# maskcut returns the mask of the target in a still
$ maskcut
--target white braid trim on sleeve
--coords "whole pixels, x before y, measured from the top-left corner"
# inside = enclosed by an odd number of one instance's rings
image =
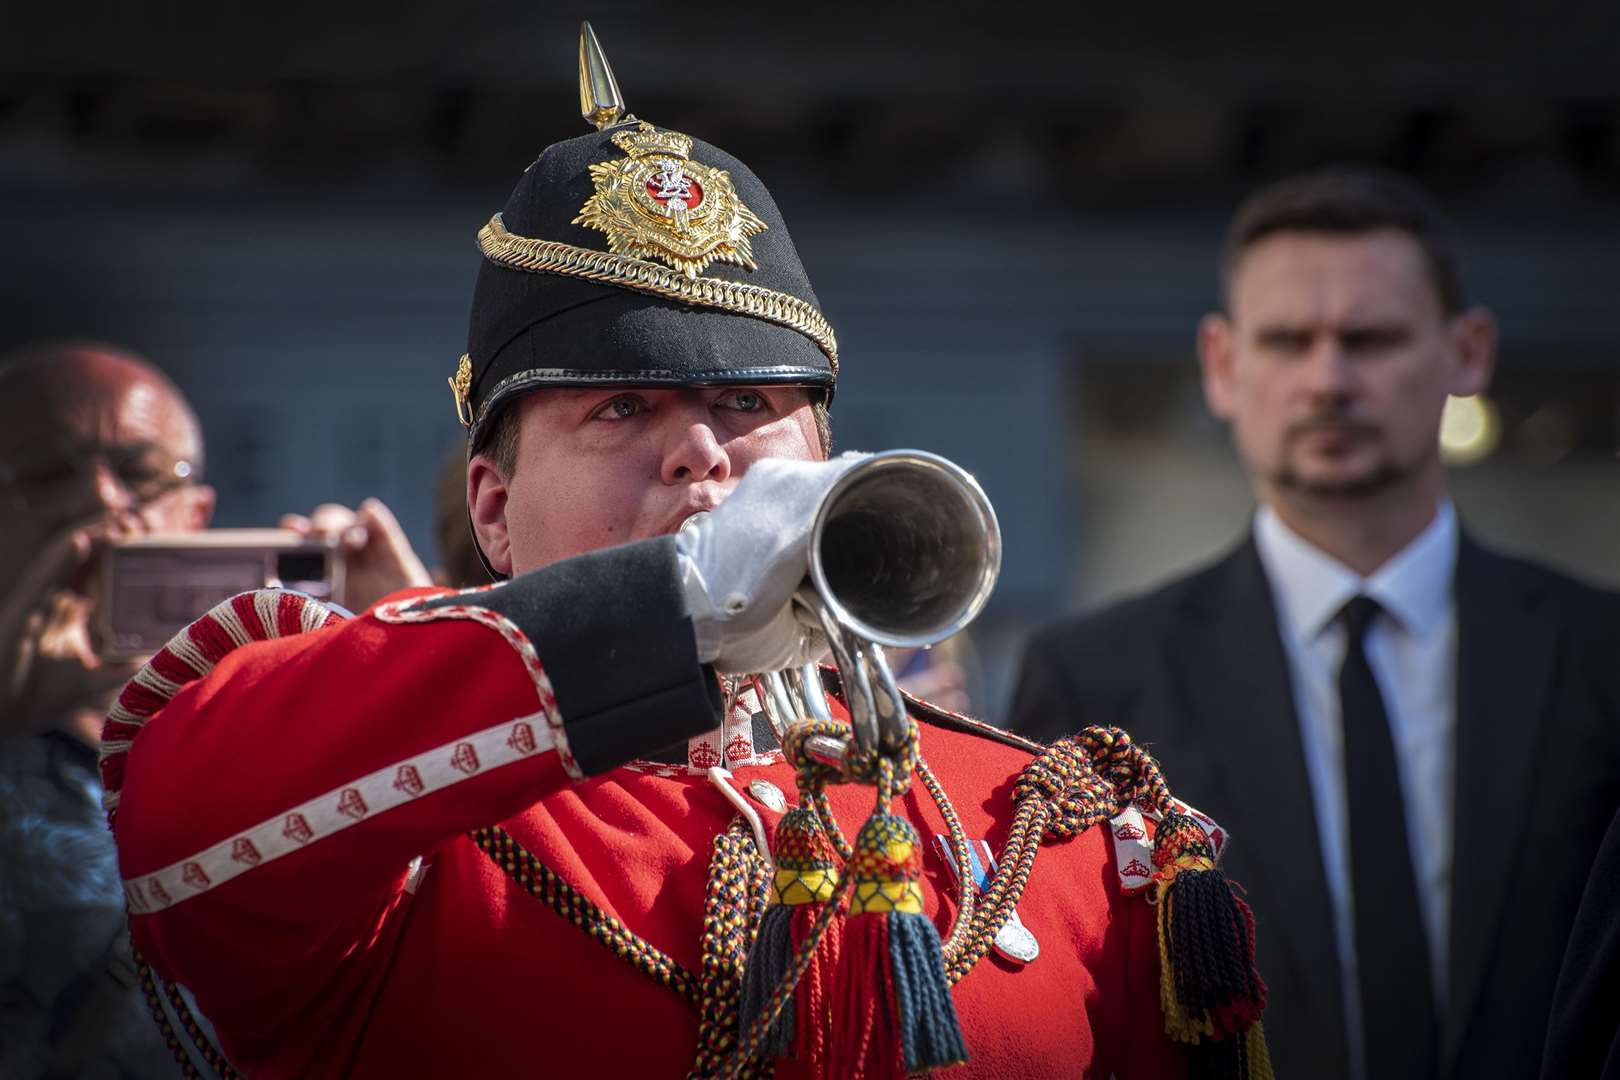
[[[205,656],[190,639],[188,630],[175,638],[168,647],[176,656],[198,673],[198,677],[203,677],[213,670],[214,663]]]
[[[130,913],[150,915],[208,891],[256,867],[320,841],[369,818],[497,768],[554,749],[542,713],[518,717],[384,767],[273,816],[206,849],[154,872],[123,880]]]
[[[172,681],[162,676],[148,664],[142,666],[133,677],[132,681],[167,699],[171,699],[181,688],[181,684]]]
[[[300,632],[306,632],[344,618],[340,611],[303,594],[287,590],[265,589],[241,594],[223,601],[179,632],[135,674],[108,712],[107,722],[142,729],[156,711],[178,694],[185,684],[162,675],[156,668],[159,661],[173,661],[192,673],[187,683],[210,674],[220,657],[210,657],[193,633],[201,626],[211,625],[223,631],[231,643],[227,652],[255,640],[281,638],[280,611],[283,602],[295,603]],[[128,752],[133,744],[133,738],[103,739],[99,758],[103,762]],[[104,786],[102,801],[103,809],[110,814],[117,809],[121,794],[116,786]],[[250,597],[257,627],[246,624],[235,608],[244,597]],[[131,690],[140,689],[156,699],[155,705]]]
[[[540,710],[550,730],[549,741],[554,746],[565,773],[572,779],[581,780],[585,776],[569,747],[562,716],[557,706],[554,689],[529,638],[516,624],[498,612],[470,603],[424,607],[421,599],[413,598],[381,605],[374,611],[378,619],[386,623],[405,624],[426,622],[443,619],[465,619],[475,621],[495,631],[517,653],[533,683],[539,700]],[[473,599],[477,594],[503,586],[496,584],[459,591],[453,596]],[[429,600],[443,600],[442,595]]]

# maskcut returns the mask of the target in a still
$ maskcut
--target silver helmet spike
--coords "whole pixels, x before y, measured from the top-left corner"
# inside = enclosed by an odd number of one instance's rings
[[[582,117],[600,131],[630,118],[617,83],[597,37],[588,21],[582,21],[579,42],[579,86]]]

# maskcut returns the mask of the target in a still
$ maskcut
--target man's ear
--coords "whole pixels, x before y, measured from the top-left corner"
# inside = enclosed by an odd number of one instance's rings
[[[1449,393],[1455,396],[1470,396],[1483,392],[1489,385],[1494,369],[1498,336],[1496,321],[1490,310],[1482,306],[1474,306],[1452,319],[1449,329],[1456,361]]]
[[[467,475],[467,501],[475,539],[493,569],[509,577],[512,572],[512,558],[510,536],[505,516],[508,494],[507,481],[502,477],[489,458],[481,454],[469,459]]]
[[[1210,410],[1218,419],[1229,422],[1235,411],[1235,378],[1233,368],[1233,348],[1234,330],[1228,318],[1220,313],[1210,313],[1201,320],[1197,332],[1197,347],[1206,402]]]

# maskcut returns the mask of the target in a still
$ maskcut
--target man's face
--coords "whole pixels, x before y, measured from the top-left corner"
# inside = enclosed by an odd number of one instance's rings
[[[57,360],[24,399],[0,403],[8,418],[0,427],[0,503],[9,520],[0,547],[0,564],[15,571],[55,537],[80,528],[98,540],[161,531],[191,531],[206,526],[213,504],[213,492],[198,483],[202,444],[194,417],[171,385],[140,365],[108,354],[80,353]]]
[[[516,574],[585,552],[676,531],[693,512],[711,509],[727,496],[755,461],[768,457],[808,460],[821,457],[809,392],[798,387],[742,387],[680,389],[607,387],[578,390],[563,389],[531,393],[519,401],[521,434],[516,469],[503,483],[481,456],[469,468],[470,499],[485,553],[499,571]]]
[[[1264,492],[1296,492],[1321,497],[1363,497],[1379,493],[1415,475],[1439,472],[1437,432],[1447,394],[1477,394],[1488,382],[1494,350],[1494,326],[1481,308],[1452,318],[1445,314],[1418,243],[1404,232],[1388,229],[1353,235],[1283,232],[1260,239],[1243,253],[1231,276],[1228,316],[1210,316],[1199,330],[1206,396],[1215,415],[1231,422],[1239,453]]]

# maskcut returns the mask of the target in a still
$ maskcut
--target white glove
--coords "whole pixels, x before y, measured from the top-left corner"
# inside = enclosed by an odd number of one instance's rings
[[[737,487],[716,510],[691,519],[678,533],[677,543],[689,616],[693,619],[700,659],[729,674],[780,670],[819,660],[829,649],[820,629],[801,619],[791,598],[808,575],[808,548],[812,521],[823,498],[842,474],[868,454],[847,453],[827,462],[765,458],[753,464]]]

